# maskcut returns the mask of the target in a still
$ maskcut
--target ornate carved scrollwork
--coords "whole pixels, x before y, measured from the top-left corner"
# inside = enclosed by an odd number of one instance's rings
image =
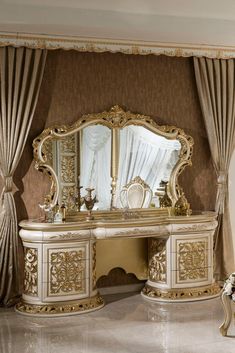
[[[95,290],[96,288],[96,242],[93,242],[92,245],[92,289]]]
[[[182,281],[191,280],[204,279],[208,277],[208,255],[207,253],[208,243],[205,239],[204,241],[182,242],[178,244],[178,261],[179,280]]]
[[[149,265],[149,279],[154,282],[166,283],[167,279],[166,267],[167,263],[166,254],[166,240],[164,239],[150,239],[149,242],[149,258],[150,256]]]
[[[96,296],[82,300],[79,300],[75,302],[68,302],[56,303],[40,305],[29,304],[22,301],[16,305],[16,310],[22,313],[35,315],[42,316],[53,316],[67,314],[73,314],[91,311],[104,306],[104,300],[98,294]]]
[[[32,248],[24,247],[24,261],[25,265],[24,270],[24,284],[23,291],[24,289],[24,294],[32,296],[37,296],[38,294],[38,251],[36,248]]]
[[[203,297],[209,297],[216,296],[220,293],[221,289],[219,285],[216,282],[211,285],[204,286],[200,287],[190,288],[169,289],[165,289],[163,290],[154,288],[146,284],[144,288],[143,287],[142,293],[143,295],[153,299],[156,298],[161,299],[166,301],[177,300],[199,299],[203,299]]]
[[[64,251],[55,251],[50,253],[50,276],[49,278],[50,284],[49,295],[60,295],[64,293],[69,293],[76,294],[85,292],[85,271],[84,250],[80,250]]]

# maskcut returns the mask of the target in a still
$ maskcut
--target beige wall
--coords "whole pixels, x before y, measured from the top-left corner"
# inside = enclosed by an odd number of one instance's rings
[[[19,221],[20,219],[39,217],[40,211],[38,205],[42,200],[49,186],[47,178],[34,169],[32,159],[32,141],[44,128],[56,123],[63,124],[72,124],[81,114],[104,111],[117,104],[128,110],[152,116],[160,124],[171,124],[181,127],[194,138],[195,142],[192,167],[186,169],[180,180],[186,195],[194,210],[200,210],[213,209],[215,197],[215,177],[212,166],[208,144],[200,108],[195,84],[192,59],[149,55],[145,56],[104,53],[100,54],[92,53],[82,53],[58,50],[49,52],[38,104],[35,116],[26,147],[14,179],[17,190],[15,196]],[[99,255],[103,262],[101,273],[106,265],[102,246],[98,250]],[[136,247],[139,253],[140,242]],[[125,242],[122,247],[125,249]],[[146,242],[144,246],[146,252]]]

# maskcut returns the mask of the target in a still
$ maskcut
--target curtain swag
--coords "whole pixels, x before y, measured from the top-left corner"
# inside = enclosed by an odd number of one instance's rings
[[[13,176],[22,154],[29,132],[37,102],[46,60],[46,51],[41,49],[15,48],[9,46],[0,48],[0,174],[3,178],[4,184],[0,199],[0,305],[13,305],[20,295],[19,276],[18,247],[18,234],[17,217],[15,203],[12,191],[13,185]]]

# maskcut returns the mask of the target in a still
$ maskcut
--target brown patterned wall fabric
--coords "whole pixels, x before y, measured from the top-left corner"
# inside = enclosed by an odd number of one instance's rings
[[[48,179],[34,169],[32,161],[32,141],[44,128],[57,123],[70,124],[77,120],[84,113],[101,112],[117,104],[128,110],[152,116],[160,124],[171,124],[182,128],[193,137],[195,142],[192,167],[187,167],[179,179],[193,210],[213,209],[215,201],[216,187],[216,179],[211,160],[208,142],[198,98],[194,75],[192,59],[149,55],[145,56],[104,53],[80,53],[73,51],[58,51],[49,51],[38,103],[33,123],[26,147],[14,179],[16,185],[18,189],[15,196],[19,219],[38,217],[40,212],[38,205],[42,200],[49,187]]]

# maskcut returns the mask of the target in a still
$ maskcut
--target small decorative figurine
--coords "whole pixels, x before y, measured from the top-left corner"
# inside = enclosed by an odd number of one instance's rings
[[[182,189],[181,187],[180,190],[180,196],[176,203],[175,202],[174,211],[175,215],[184,215],[188,216],[191,215],[192,211],[190,208],[190,204],[188,202]]]
[[[91,213],[95,203],[98,201],[95,195],[92,199],[92,191],[96,190],[91,188],[86,188],[87,194],[86,196],[85,194],[84,201],[85,205],[88,211],[88,216],[87,214],[86,220],[89,221],[93,219],[95,219],[94,218]]]
[[[50,223],[52,223],[54,220],[54,211],[52,207],[51,206],[51,199],[50,195],[48,195],[44,198],[44,202],[43,204],[39,204],[39,206],[45,213],[45,222]]]

